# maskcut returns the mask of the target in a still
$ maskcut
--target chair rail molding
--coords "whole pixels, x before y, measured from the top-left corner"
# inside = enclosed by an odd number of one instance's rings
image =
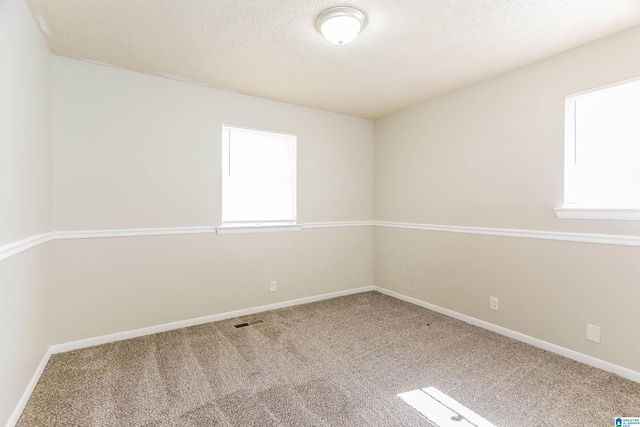
[[[582,233],[518,229],[494,228],[430,224],[410,223],[382,221],[375,221],[374,226],[381,227],[420,230],[456,233],[486,235],[507,237],[537,239],[576,242],[605,244],[631,246],[640,246],[640,235],[627,235]]]
[[[339,221],[335,222],[326,222],[304,223],[297,225],[303,230],[333,228],[369,226],[429,231],[521,238],[617,245],[640,247],[640,235],[627,235],[582,233],[519,229],[497,228],[397,222],[387,221]],[[196,226],[194,227],[134,228],[130,229],[75,230],[61,231],[53,231],[32,236],[0,246],[0,261],[39,245],[55,240],[156,236],[169,235],[202,234],[224,234],[223,227],[213,226]]]

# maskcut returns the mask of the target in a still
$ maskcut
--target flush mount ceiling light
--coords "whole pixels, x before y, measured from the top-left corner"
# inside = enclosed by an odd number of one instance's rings
[[[364,27],[366,18],[364,14],[358,10],[350,7],[335,7],[324,11],[319,16],[316,23],[319,30],[327,39],[330,42],[334,44],[345,44],[353,40]]]

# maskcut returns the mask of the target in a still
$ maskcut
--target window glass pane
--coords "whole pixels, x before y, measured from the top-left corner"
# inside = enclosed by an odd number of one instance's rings
[[[568,190],[568,198],[577,198],[581,203],[606,207],[625,207],[640,206],[640,80],[584,95],[575,98],[575,128],[573,137],[576,141],[567,140],[567,144],[575,143],[574,159],[567,159],[567,170],[572,176],[565,178],[574,186]]]
[[[230,127],[223,127],[223,189],[222,212],[223,222],[296,222],[296,139],[294,135],[281,134]]]

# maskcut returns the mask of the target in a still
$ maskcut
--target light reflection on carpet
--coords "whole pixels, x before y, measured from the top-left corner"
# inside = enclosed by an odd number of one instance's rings
[[[426,417],[433,423],[439,427],[497,427],[471,410],[439,390],[434,387],[423,388],[399,394],[398,396],[415,409]]]

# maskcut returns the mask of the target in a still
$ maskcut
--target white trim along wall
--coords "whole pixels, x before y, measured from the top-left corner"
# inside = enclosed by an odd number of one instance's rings
[[[437,312],[494,332],[571,359],[621,376],[630,380],[640,383],[640,373],[624,367],[536,338],[448,309],[377,286],[366,286],[358,288],[270,304],[190,319],[159,325],[116,333],[65,343],[50,346],[47,351],[8,421],[6,427],[15,426],[51,356],[55,354],[157,333],[218,321],[319,301],[337,297],[371,291],[377,291],[381,293]]]
[[[537,239],[591,243],[630,246],[640,246],[640,236],[632,235],[581,233],[534,230],[459,226],[379,221],[345,221],[337,222],[309,223],[298,225],[297,229],[308,229],[346,227],[371,226],[443,232]],[[54,240],[150,236],[210,233],[227,234],[232,234],[224,231],[224,227],[209,226],[192,227],[151,228],[129,229],[54,231],[33,236],[14,242],[0,246],[0,261],[36,246]],[[257,227],[251,232],[260,232],[261,227]],[[265,227],[264,231],[268,231],[269,227]]]

